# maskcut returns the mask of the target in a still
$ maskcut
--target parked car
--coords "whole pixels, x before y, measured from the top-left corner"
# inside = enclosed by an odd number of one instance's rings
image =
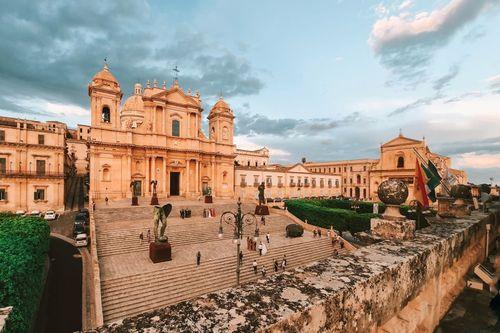
[[[77,222],[82,223],[86,225],[88,225],[89,221],[89,219],[85,213],[83,212],[78,212],[75,217],[75,223]]]
[[[75,236],[79,234],[86,233],[86,229],[84,223],[85,222],[79,222],[75,221],[73,229],[73,235]]]
[[[81,234],[77,234],[75,238],[75,246],[78,247],[83,247],[87,246],[88,242],[87,238],[87,234],[85,233],[79,233]]]
[[[88,221],[90,216],[88,208],[82,208],[79,213],[81,213],[85,214],[85,215]]]
[[[38,210],[32,210],[29,215],[35,217],[39,217],[41,216],[41,212]]]
[[[57,219],[57,215],[55,211],[51,210],[47,211],[46,211],[44,215],[44,219],[48,221],[56,220]]]
[[[22,210],[18,210],[14,213],[19,216],[24,216],[26,215],[26,211]]]

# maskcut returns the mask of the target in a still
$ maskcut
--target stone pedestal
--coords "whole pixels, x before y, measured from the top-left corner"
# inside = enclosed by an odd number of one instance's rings
[[[459,218],[465,217],[471,215],[471,211],[466,203],[461,200],[457,200],[452,204],[451,205],[450,210],[454,217]]]
[[[150,205],[159,205],[159,203],[158,198],[156,193],[153,193],[151,200]]]
[[[413,238],[415,233],[416,225],[415,220],[409,220],[404,218],[394,219],[389,219],[384,217],[382,218],[371,218],[371,234],[374,236],[380,237],[384,239],[397,240],[407,240]]]
[[[454,215],[451,210],[451,206],[454,199],[450,197],[439,197],[437,198],[438,204],[438,215],[443,218],[447,218],[454,217]]]
[[[213,198],[210,194],[210,196],[205,196],[204,199],[204,203],[213,203]]]
[[[156,263],[173,260],[171,258],[171,245],[167,242],[152,242],[149,246],[149,256],[152,262]]]
[[[257,205],[255,211],[255,215],[270,215],[268,206],[264,205]]]
[[[132,202],[131,204],[132,206],[136,206],[140,205],[138,203],[138,198],[137,196],[133,196],[132,198]]]

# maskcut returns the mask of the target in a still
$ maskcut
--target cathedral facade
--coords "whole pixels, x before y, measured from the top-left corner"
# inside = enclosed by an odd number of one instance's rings
[[[187,198],[197,198],[202,195],[204,189],[210,187],[214,196],[221,198],[232,198],[234,194],[234,169],[235,147],[233,143],[234,115],[228,104],[221,98],[215,104],[208,115],[209,125],[209,137],[202,132],[202,105],[199,93],[193,94],[180,88],[176,79],[169,88],[164,84],[159,88],[156,79],[152,86],[148,83],[144,89],[140,84],[135,84],[133,95],[127,98],[124,104],[120,107],[123,95],[120,85],[106,65],[93,78],[88,87],[88,94],[90,98],[91,124],[89,143],[90,155],[90,199],[94,200],[130,198],[133,190],[137,196],[151,196],[153,189],[151,182],[157,180],[157,193],[160,198],[179,196]]]

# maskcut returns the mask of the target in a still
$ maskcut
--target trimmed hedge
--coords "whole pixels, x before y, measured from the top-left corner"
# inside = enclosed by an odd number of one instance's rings
[[[285,204],[290,213],[291,213],[303,221],[307,220],[311,224],[319,227],[328,228],[332,227],[337,230],[341,231],[345,231],[349,230],[352,233],[369,230],[370,228],[370,219],[377,216],[376,214],[368,213],[357,213],[353,211],[345,209],[324,207],[323,201],[336,201],[334,200],[287,200]]]
[[[287,237],[291,237],[292,238],[296,237],[300,237],[303,235],[304,229],[301,225],[295,224],[288,224],[286,228],[286,233]]]
[[[0,217],[0,307],[13,306],[13,310],[6,323],[5,333],[27,332],[36,314],[44,286],[42,281],[44,272],[45,260],[49,247],[50,230],[48,225],[43,219],[32,217],[22,217],[4,215]]]

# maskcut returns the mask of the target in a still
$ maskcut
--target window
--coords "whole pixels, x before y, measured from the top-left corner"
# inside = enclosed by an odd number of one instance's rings
[[[0,174],[5,174],[6,172],[6,158],[0,158]]]
[[[36,191],[34,193],[34,200],[36,201],[41,200],[45,200],[45,189],[36,189]]]
[[[102,121],[102,122],[109,123],[110,121],[110,110],[108,106],[104,106],[102,109],[102,115],[101,113]]]
[[[240,180],[240,186],[246,186],[246,175],[240,175],[241,179]]]
[[[351,165],[350,167],[350,171],[353,171],[353,169]]]
[[[336,172],[336,168],[334,166],[333,171],[335,174]]]
[[[346,167],[344,167],[344,172],[346,172]]]
[[[258,166],[258,162],[256,160],[255,164],[256,168]]]
[[[358,173],[357,178],[357,184],[360,184],[361,182],[361,177]]]
[[[270,176],[266,176],[266,186],[272,186],[272,177]]]
[[[103,181],[110,181],[110,173],[109,168],[106,167],[104,168],[103,169],[102,175]]]
[[[353,179],[351,177],[350,179],[350,184],[354,183],[353,182]]]
[[[45,160],[36,160],[36,172],[38,175],[42,175],[45,174],[46,169],[45,168],[46,164]]]
[[[399,156],[397,160],[397,168],[404,168],[404,158],[403,156]]]
[[[352,188],[350,188],[349,191],[349,196],[352,197],[353,193]]]
[[[172,136],[174,136],[179,137],[180,135],[180,122],[181,121],[173,119],[175,120],[172,120]]]
[[[7,193],[6,189],[0,189],[0,201],[6,201],[7,199]]]
[[[366,189],[363,189],[363,198],[366,198]]]
[[[43,145],[45,141],[44,139],[44,135],[40,135],[39,133],[38,138],[38,144]]]
[[[335,180],[335,187],[338,188],[339,186],[339,180],[337,180],[339,179]]]
[[[366,178],[363,178],[363,184],[366,184]]]
[[[363,171],[366,171],[367,167],[365,166],[363,166]]]
[[[0,130],[0,142],[4,142],[5,140],[5,132],[4,130]]]
[[[259,182],[259,177],[258,175],[254,175],[254,185],[257,186],[258,186]]]
[[[247,166],[250,166],[250,161],[247,161]]]

